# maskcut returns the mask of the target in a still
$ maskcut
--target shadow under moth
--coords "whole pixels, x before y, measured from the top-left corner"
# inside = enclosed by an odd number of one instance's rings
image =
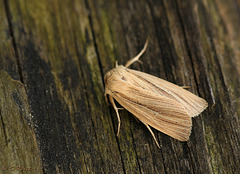
[[[106,100],[110,102],[116,112],[118,120],[118,129],[117,136],[119,135],[120,125],[120,118],[118,110],[122,108],[117,107],[114,101],[115,100],[122,106],[131,113],[146,126],[152,135],[158,147],[160,147],[154,134],[150,127],[150,126],[180,141],[187,141],[191,133],[192,121],[191,117],[197,116],[207,108],[208,104],[205,100],[186,90],[184,88],[154,76],[138,71],[127,68],[135,62],[139,60],[140,56],[144,53],[148,44],[147,40],[143,49],[138,55],[127,62],[125,66],[122,65],[118,66],[117,63],[115,68],[106,73],[104,78],[105,86],[105,94]]]

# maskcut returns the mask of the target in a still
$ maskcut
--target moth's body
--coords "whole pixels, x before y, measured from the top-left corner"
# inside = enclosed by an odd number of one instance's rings
[[[187,141],[190,135],[192,123],[191,118],[201,113],[207,106],[207,101],[176,85],[154,76],[138,71],[126,68],[134,62],[137,61],[146,48],[146,43],[144,49],[139,54],[139,55],[132,59],[124,66],[120,65],[106,73],[104,78],[105,84],[105,95],[111,103],[116,111],[119,123],[118,130],[119,135],[120,123],[120,118],[117,107],[114,102],[114,99],[121,105],[147,126],[158,146],[159,146],[155,137],[149,125],[162,132],[172,137],[181,141]]]

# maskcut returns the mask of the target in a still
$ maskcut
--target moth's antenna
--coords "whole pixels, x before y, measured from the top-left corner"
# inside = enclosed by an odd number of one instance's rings
[[[148,39],[147,39],[143,48],[139,53],[139,54],[130,60],[125,64],[125,67],[128,67],[132,64],[137,61],[141,63],[143,63],[139,60],[138,60],[142,55],[145,51],[148,45]]]

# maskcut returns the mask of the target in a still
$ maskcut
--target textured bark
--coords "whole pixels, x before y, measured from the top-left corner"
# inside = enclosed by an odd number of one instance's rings
[[[7,172],[28,169],[35,173],[217,173],[240,173],[240,67],[240,1],[234,0],[212,0],[208,1],[194,0],[141,0],[137,1],[129,0],[120,1],[114,0],[66,0],[62,1],[36,0],[0,0],[0,79],[0,170]],[[149,45],[145,53],[142,57],[143,64],[134,63],[131,67],[167,80],[181,86],[185,85],[191,87],[190,91],[207,100],[209,104],[208,109],[199,116],[193,119],[192,134],[188,142],[180,142],[154,130],[162,147],[158,149],[146,127],[140,123],[127,111],[120,111],[121,121],[120,137],[116,137],[117,127],[117,118],[113,108],[106,103],[104,96],[104,73],[113,68],[116,60],[120,64],[124,64],[141,50],[148,37]]]

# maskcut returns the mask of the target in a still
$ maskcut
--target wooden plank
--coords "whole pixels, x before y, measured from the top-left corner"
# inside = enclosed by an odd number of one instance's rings
[[[34,130],[32,137],[36,139],[39,150],[37,157],[41,155],[41,166],[44,173],[239,173],[240,149],[240,111],[239,107],[240,103],[240,58],[240,35],[240,6],[239,2],[232,0],[227,2],[223,0],[207,1],[141,0],[137,1],[82,0],[54,1],[21,1],[5,0],[5,6],[1,7],[8,15],[0,13],[4,22],[0,31],[0,36],[3,41],[0,47],[2,63],[0,69],[4,70],[13,78],[23,82],[27,93],[3,71],[2,84],[7,83],[16,85],[13,89],[21,89],[19,94],[26,100],[25,108],[29,108],[32,116],[29,130]],[[192,134],[189,141],[182,143],[154,130],[162,149],[157,148],[150,134],[144,125],[137,122],[133,116],[126,111],[120,111],[121,119],[121,128],[119,137],[116,136],[117,128],[117,120],[116,115],[112,107],[107,105],[104,96],[104,74],[114,67],[116,60],[122,65],[141,50],[148,37],[149,45],[146,52],[142,57],[143,65],[135,63],[131,67],[154,75],[180,85],[191,85],[190,91],[206,99],[209,104],[208,110],[193,120]],[[10,38],[4,31],[9,31]]]
[[[109,114],[108,108],[103,95],[103,86],[99,67],[88,17],[88,12],[83,1],[64,1],[60,4],[59,1],[17,1],[10,1],[9,4],[12,13],[17,47],[20,56],[23,73],[23,77],[31,107],[42,157],[44,172],[49,173],[56,171],[62,173],[86,173],[94,171],[98,173],[105,171],[115,173],[122,170],[122,166],[120,157]],[[108,156],[112,156],[110,161]]]
[[[197,69],[202,70],[198,72],[195,71],[197,77],[199,77],[198,84],[202,83],[204,86],[203,79],[203,73],[203,66],[208,68],[208,73],[206,73],[210,79],[211,83],[209,85],[210,89],[209,92],[212,91],[214,95],[207,95],[212,97],[212,101],[209,109],[210,113],[207,117],[203,117],[206,144],[208,145],[208,150],[211,155],[210,161],[214,172],[218,173],[219,172],[227,173],[229,170],[229,166],[232,166],[232,171],[238,171],[239,160],[236,160],[236,155],[238,156],[240,149],[238,145],[239,143],[239,129],[238,118],[236,108],[232,104],[232,100],[228,91],[229,90],[223,76],[224,76],[221,65],[219,61],[221,56],[230,56],[225,54],[232,54],[228,50],[224,50],[220,54],[215,50],[222,47],[221,42],[222,36],[221,31],[217,30],[221,26],[214,27],[211,16],[216,15],[217,11],[213,11],[211,15],[203,16],[207,14],[205,10],[206,6],[204,7],[201,1],[198,5],[199,9],[202,13],[199,17],[199,24],[197,20],[193,20],[187,12],[185,10],[190,8],[188,4],[181,3],[180,7],[182,12],[182,18],[189,24],[184,26],[185,31],[188,44],[190,48],[193,61],[193,66]],[[194,26],[190,25],[187,21],[191,21],[197,21]],[[232,63],[232,71],[236,71],[236,67]],[[226,48],[227,40],[223,40],[226,45],[222,46]],[[228,152],[232,150],[233,155],[224,152]],[[228,66],[231,66],[231,62],[228,60]],[[216,32],[216,37],[214,36],[214,32]],[[203,60],[201,65],[199,62]],[[239,77],[237,80],[239,83]],[[202,89],[206,91],[204,87]],[[233,132],[232,130],[238,130]]]
[[[26,93],[25,89],[23,84],[16,80],[20,79],[18,68],[17,60],[12,40],[12,34],[9,28],[7,13],[5,4],[0,0],[0,19],[1,23],[0,28],[0,96],[0,173],[14,173],[25,172],[42,173],[42,167],[40,154],[39,149],[34,131],[33,125]]]

